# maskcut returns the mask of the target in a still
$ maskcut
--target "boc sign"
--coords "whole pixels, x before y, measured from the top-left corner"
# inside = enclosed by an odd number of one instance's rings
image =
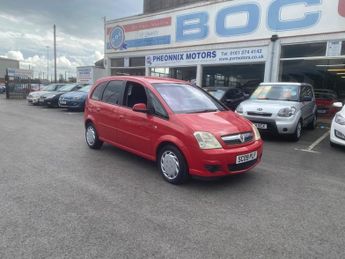
[[[264,13],[259,3],[252,2],[250,3],[244,3],[222,8],[215,14],[214,21],[210,21],[211,16],[208,11],[195,12],[197,13],[182,15],[177,17],[176,40],[178,42],[194,40],[199,40],[207,38],[213,27],[209,24],[214,22],[216,34],[220,37],[229,37],[245,35],[253,33],[259,28],[262,18],[266,18],[266,28],[273,33],[280,31],[287,31],[298,30],[312,27],[316,25],[320,19],[321,15],[321,9],[312,7],[321,7],[322,0],[276,0],[272,1]],[[292,11],[292,7],[298,8],[303,5],[304,12],[296,11],[302,13],[296,17],[283,17],[282,13],[288,8]],[[243,17],[241,25],[234,22],[236,17]]]
[[[184,47],[196,45],[222,43],[254,40],[269,39],[273,34],[277,34],[281,37],[286,37],[341,32],[345,32],[345,0],[234,0],[214,3],[202,3],[197,6],[181,9],[168,11],[161,14],[147,15],[141,17],[124,19],[107,23],[106,48],[107,52],[176,47]]]

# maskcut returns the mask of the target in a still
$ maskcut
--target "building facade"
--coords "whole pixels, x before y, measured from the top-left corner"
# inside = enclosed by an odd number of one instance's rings
[[[187,80],[195,80],[199,86],[235,86],[252,87],[263,81],[283,81],[306,82],[313,84],[315,88],[325,88],[334,90],[340,95],[345,97],[345,0],[296,0],[292,1],[272,0],[267,1],[251,0],[234,0],[232,1],[217,1],[203,2],[152,14],[146,14],[105,22],[105,62],[108,75],[118,75],[122,74],[164,76]]]
[[[7,69],[8,68],[14,68],[19,69],[19,62],[20,61],[11,59],[3,58],[0,57],[0,82],[4,82],[5,81],[5,77]]]
[[[207,0],[144,0],[144,6],[143,11],[144,9],[144,14],[159,12],[163,10],[173,9],[179,7],[184,6],[190,4],[201,2],[207,2]]]

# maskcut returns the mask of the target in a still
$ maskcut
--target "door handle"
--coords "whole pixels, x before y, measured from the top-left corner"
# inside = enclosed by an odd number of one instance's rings
[[[97,112],[101,111],[101,108],[97,107],[96,110]]]
[[[120,120],[124,118],[123,114],[122,116],[121,114],[119,117]]]

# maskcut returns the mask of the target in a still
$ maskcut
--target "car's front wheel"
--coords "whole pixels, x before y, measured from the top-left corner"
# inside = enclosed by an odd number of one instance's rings
[[[158,155],[158,165],[160,172],[164,179],[170,183],[178,185],[186,182],[189,178],[188,167],[185,159],[183,155],[179,150],[179,149],[172,145],[165,145],[160,151]]]
[[[297,125],[295,131],[291,136],[291,139],[294,141],[298,141],[300,138],[302,134],[302,121],[300,120]]]
[[[89,147],[93,149],[100,149],[102,146],[103,145],[103,141],[100,140],[98,136],[98,134],[93,124],[92,123],[88,123],[86,126],[85,132],[85,136],[86,142]]]

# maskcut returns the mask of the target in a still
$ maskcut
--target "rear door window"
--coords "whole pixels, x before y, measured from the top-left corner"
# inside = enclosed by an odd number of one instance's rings
[[[102,82],[104,83],[101,83],[97,86],[96,87],[92,94],[91,99],[98,101],[102,100],[102,98],[103,92],[107,84],[107,82]]]
[[[125,86],[123,81],[110,81],[108,85],[107,85],[105,89],[102,97],[102,101],[108,103],[117,105],[121,105],[122,103],[123,95]]]

